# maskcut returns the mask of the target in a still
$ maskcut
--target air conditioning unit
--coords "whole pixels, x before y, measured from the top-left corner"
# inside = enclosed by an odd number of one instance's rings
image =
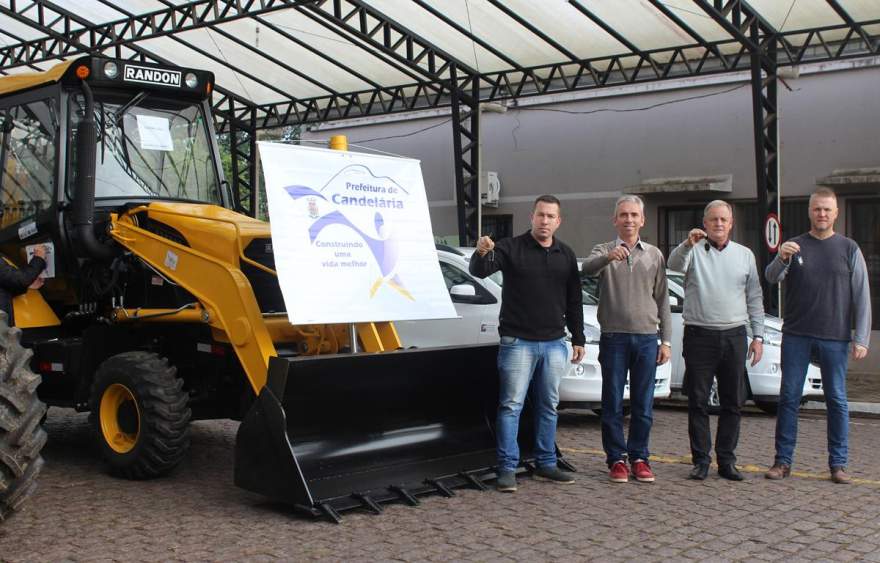
[[[480,184],[480,196],[481,204],[488,207],[498,207],[500,199],[501,183],[497,172],[492,171],[488,171],[483,173]]]

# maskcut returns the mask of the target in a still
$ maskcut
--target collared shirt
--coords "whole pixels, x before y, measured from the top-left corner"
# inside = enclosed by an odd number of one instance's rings
[[[724,250],[728,246],[731,241],[728,237],[723,244],[719,244],[713,240],[707,237],[705,245],[706,244],[710,245],[713,248],[717,249],[719,252]]]
[[[554,340],[564,336],[566,325],[571,334],[573,345],[583,346],[585,342],[583,326],[582,291],[578,272],[576,256],[570,247],[554,237],[550,247],[542,247],[529,231],[519,236],[498,240],[493,251],[481,257],[476,251],[470,260],[469,271],[481,279],[499,270],[503,273],[502,300],[499,322],[499,335],[517,337],[529,340]]]
[[[661,340],[665,343],[671,342],[671,317],[664,258],[659,249],[641,240],[631,249],[630,259],[623,261],[610,261],[608,253],[623,242],[619,237],[613,241],[596,245],[583,264],[583,272],[588,275],[599,275],[599,295],[598,318],[603,333],[655,334],[659,331]]]

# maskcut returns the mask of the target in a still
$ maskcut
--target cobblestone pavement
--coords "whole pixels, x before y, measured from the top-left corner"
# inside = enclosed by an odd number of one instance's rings
[[[851,473],[858,479],[851,486],[834,485],[827,479],[824,416],[802,415],[794,477],[781,482],[766,481],[761,474],[772,457],[774,418],[754,413],[744,418],[739,455],[749,480],[735,484],[712,476],[702,484],[688,481],[686,413],[683,409],[658,409],[652,440],[656,484],[615,484],[607,481],[601,455],[599,418],[581,410],[561,413],[558,441],[566,456],[579,468],[575,485],[558,485],[521,478],[517,494],[463,490],[453,498],[425,497],[420,507],[388,506],[383,514],[346,513],[342,526],[305,519],[232,485],[232,456],[236,424],[228,421],[194,423],[191,455],[170,477],[146,482],[130,482],[106,476],[92,446],[85,415],[52,408],[47,425],[50,438],[39,489],[22,512],[0,526],[0,561],[201,560],[376,560],[585,561],[706,559],[729,560],[880,560],[880,477],[873,470],[880,458],[880,419],[861,418],[851,421]]]

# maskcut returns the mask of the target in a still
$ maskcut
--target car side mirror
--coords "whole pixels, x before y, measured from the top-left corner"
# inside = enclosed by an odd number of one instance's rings
[[[471,297],[471,298],[476,296],[476,290],[474,286],[469,284],[461,284],[459,285],[455,285],[450,288],[450,295],[454,297]]]

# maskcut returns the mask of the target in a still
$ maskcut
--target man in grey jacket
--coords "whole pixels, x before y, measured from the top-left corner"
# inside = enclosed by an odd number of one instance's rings
[[[718,424],[715,447],[719,476],[734,481],[742,481],[743,477],[735,465],[735,451],[740,431],[741,409],[745,399],[744,367],[747,353],[747,324],[751,326],[753,338],[748,350],[753,365],[760,361],[763,350],[764,311],[761,287],[754,254],[747,248],[729,239],[734,222],[732,207],[726,201],[714,200],[705,207],[703,222],[704,229],[694,229],[689,232],[688,238],[671,252],[668,267],[685,273],[684,326],[683,352],[686,368],[686,388],[689,406],[688,429],[694,467],[690,474],[691,479],[706,480],[711,459],[711,434],[708,411],[708,399],[714,377],[716,381],[721,409]]]
[[[871,327],[871,308],[867,269],[864,257],[856,242],[833,231],[838,213],[836,193],[827,188],[819,188],[809,198],[810,231],[783,243],[776,257],[765,269],[766,278],[772,283],[786,282],[782,351],[782,378],[775,438],[776,454],[774,464],[765,475],[768,479],[782,479],[789,476],[796,442],[798,409],[809,362],[814,358],[819,362],[827,411],[827,440],[829,455],[828,461],[833,483],[850,483],[846,470],[848,455],[848,407],[846,391],[846,376],[850,343],[852,359],[859,360],[867,356]]]

